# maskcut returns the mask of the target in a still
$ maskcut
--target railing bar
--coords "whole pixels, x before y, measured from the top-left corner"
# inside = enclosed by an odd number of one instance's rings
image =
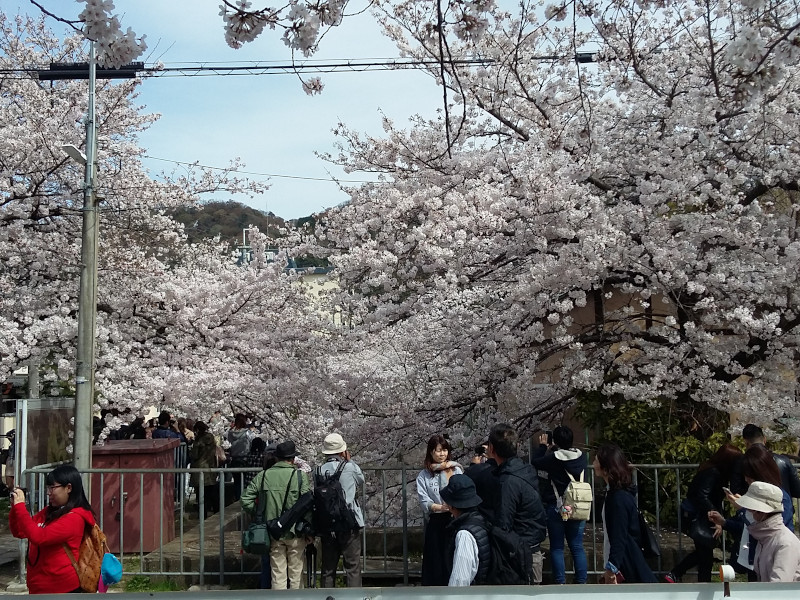
[[[404,585],[408,585],[409,581],[408,537],[408,518],[406,466],[403,463],[401,473],[401,487],[402,509],[402,529],[403,533],[402,537],[403,553],[403,581]]]
[[[204,550],[205,546],[205,520],[204,495],[205,485],[204,481],[206,472],[200,471],[198,481],[198,488],[196,492],[198,496],[199,516],[199,584],[204,586],[205,560]]]
[[[142,472],[139,477],[140,482],[139,499],[139,510],[140,518],[139,529],[140,533],[139,540],[139,552],[141,568],[144,570],[144,537],[143,539],[144,531],[144,499],[143,495],[144,485],[144,475]],[[163,564],[161,564],[159,569],[163,570]]]
[[[224,493],[225,487],[225,474],[221,472],[218,474],[220,498],[219,505],[219,549],[220,573],[219,582],[221,586],[225,585],[225,571],[224,560],[225,556],[224,552],[225,544],[224,527],[225,499]],[[242,478],[240,476],[239,481],[241,482]]]
[[[159,567],[160,571],[164,571],[164,555],[163,551],[164,541],[164,505],[166,501],[174,502],[174,497],[169,499],[165,493],[164,473],[161,473],[159,479],[160,498],[159,505]],[[140,489],[140,499],[144,498],[143,495],[144,486],[142,485]],[[143,538],[143,528],[140,526],[141,534]],[[173,481],[174,483],[174,476],[172,476]]]
[[[383,526],[382,538],[383,544],[383,560],[384,570],[388,569],[388,533],[387,528],[388,524],[387,517],[387,502],[388,500],[386,492],[386,472],[381,470],[381,486],[382,496],[381,507]],[[366,556],[366,542],[364,545],[365,551],[364,553]],[[366,497],[366,491],[364,488],[363,492]],[[366,530],[365,532],[365,541],[366,539]],[[366,565],[366,557],[364,563]]]

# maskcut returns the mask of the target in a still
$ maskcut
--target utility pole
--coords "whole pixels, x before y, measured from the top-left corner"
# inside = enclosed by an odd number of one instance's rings
[[[85,472],[92,467],[93,409],[95,390],[95,359],[96,335],[98,243],[99,215],[97,207],[96,183],[97,127],[95,110],[96,78],[118,79],[136,77],[136,71],[143,68],[143,63],[134,63],[115,69],[98,69],[96,63],[95,42],[90,40],[89,62],[72,64],[52,63],[48,71],[38,71],[39,80],[88,79],[89,84],[86,129],[85,155],[72,145],[66,145],[62,147],[72,158],[85,165],[80,277],[78,327],[76,354],[75,409],[74,417],[73,466],[83,473],[85,494],[90,495],[89,475]]]
[[[89,62],[89,91],[86,130],[86,153],[82,234],[76,367],[76,384],[73,453],[73,465],[84,474],[92,466],[91,451],[93,427],[93,410],[95,382],[94,374],[95,366],[97,287],[97,251],[99,223],[95,191],[96,133],[95,103],[96,87],[96,71],[95,42],[91,40]],[[89,492],[88,476],[84,475],[84,488]]]

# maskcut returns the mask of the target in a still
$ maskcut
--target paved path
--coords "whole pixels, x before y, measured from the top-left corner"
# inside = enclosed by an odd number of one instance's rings
[[[0,566],[18,562],[19,556],[19,540],[15,538],[9,533],[0,534]]]

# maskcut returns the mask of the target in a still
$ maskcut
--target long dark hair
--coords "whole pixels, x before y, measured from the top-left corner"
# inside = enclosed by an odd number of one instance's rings
[[[718,469],[726,481],[728,481],[737,463],[742,458],[742,451],[731,443],[725,443],[707,460],[698,467],[698,471],[702,471],[714,467]]]
[[[432,465],[437,464],[432,461],[431,455],[438,445],[441,445],[443,449],[446,449],[448,453],[447,456],[446,461],[450,459],[450,454],[452,447],[448,439],[444,435],[438,434],[434,434],[429,440],[427,444],[427,448],[424,463],[424,467],[433,474]]]
[[[71,489],[66,503],[62,506],[58,507],[48,506],[44,523],[47,524],[68,513],[74,508],[81,507],[93,513],[92,508],[84,492],[83,482],[79,472],[76,468],[70,465],[61,465],[52,470],[46,477],[45,482],[47,486],[60,485],[62,486],[71,485]]]
[[[744,457],[742,463],[742,475],[756,481],[766,482],[780,488],[782,483],[781,480],[780,470],[774,460],[772,453],[762,445],[758,444],[752,446],[744,453]]]
[[[629,488],[632,484],[632,467],[622,450],[615,444],[608,443],[600,446],[596,452],[596,457],[600,466],[606,474],[606,480],[610,489],[624,489]]]

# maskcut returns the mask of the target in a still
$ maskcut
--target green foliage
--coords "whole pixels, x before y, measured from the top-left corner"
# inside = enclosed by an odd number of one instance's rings
[[[723,444],[728,441],[729,418],[727,414],[691,400],[672,400],[660,399],[650,402],[624,399],[620,397],[609,398],[597,392],[580,395],[575,415],[586,425],[597,432],[597,443],[610,442],[619,445],[634,464],[699,464],[706,460]],[[659,469],[657,477],[658,494],[656,494],[656,470],[643,470],[638,473],[638,480],[640,504],[645,512],[653,516],[658,509],[662,523],[677,523],[677,490],[680,479],[681,497],[685,498],[688,484],[694,474],[694,469]]]
[[[594,429],[598,435],[598,443],[611,442],[621,446],[633,463],[699,463],[711,456],[726,439],[725,433],[729,426],[728,414],[691,400],[672,400],[660,399],[650,402],[603,396],[599,391],[580,395],[575,415],[587,426]]]
[[[179,591],[183,589],[175,579],[160,579],[154,580],[147,576],[138,575],[123,579],[124,588],[126,593],[145,592],[172,591]]]

